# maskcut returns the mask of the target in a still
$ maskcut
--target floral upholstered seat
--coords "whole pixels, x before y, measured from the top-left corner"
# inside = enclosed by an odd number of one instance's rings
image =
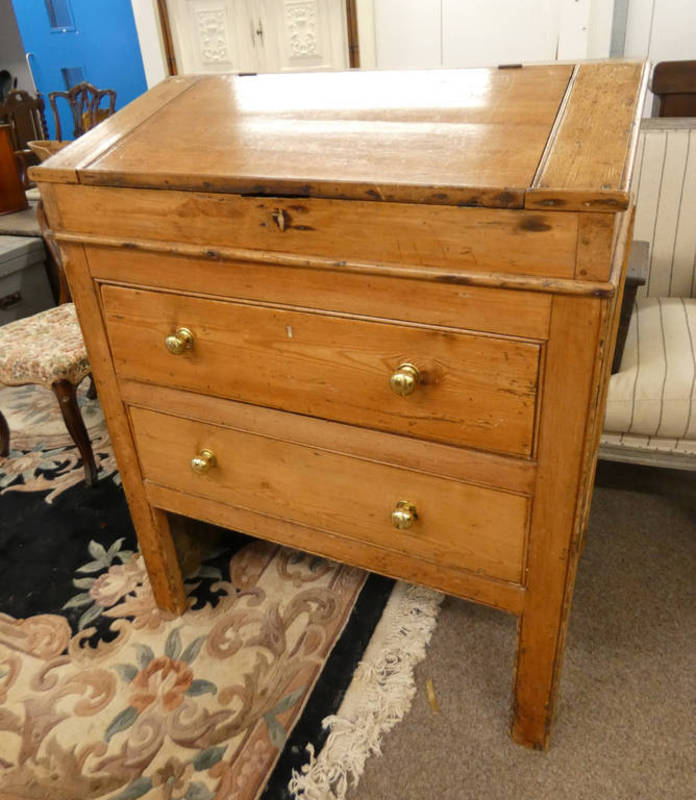
[[[90,373],[90,367],[74,305],[69,302],[27,318],[23,318],[0,327],[0,385],[38,384],[51,388],[56,381],[66,380],[75,385]]]
[[[82,457],[86,482],[91,485],[96,482],[97,470],[88,434],[81,417],[76,393],[78,385],[91,371],[74,305],[69,302],[0,327],[0,385],[38,384],[52,390],[56,397],[66,426]],[[9,455],[9,427],[0,409],[0,458]]]

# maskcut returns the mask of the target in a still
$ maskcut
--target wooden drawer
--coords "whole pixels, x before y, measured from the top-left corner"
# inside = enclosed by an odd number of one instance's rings
[[[353,540],[418,557],[431,562],[517,583],[522,581],[530,498],[457,481],[244,431],[171,416],[143,408],[131,407],[130,413],[144,479],[154,484],[332,533]],[[416,507],[418,518],[409,530],[396,530],[390,516],[399,500],[407,500]],[[190,467],[191,458],[206,448],[216,455],[216,463],[204,474],[195,474]]]
[[[199,392],[436,441],[525,456],[532,454],[540,352],[540,344],[517,339],[274,308],[106,285],[102,289],[105,318],[116,370],[120,377]],[[421,382],[409,397],[399,397],[390,390],[390,377],[403,362],[412,362],[420,370]],[[165,338],[182,326],[191,330],[195,339],[192,348],[175,357],[164,346]]]

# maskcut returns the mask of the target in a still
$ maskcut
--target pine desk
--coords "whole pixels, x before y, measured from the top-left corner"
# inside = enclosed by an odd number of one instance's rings
[[[187,604],[167,512],[204,520],[438,589],[519,615],[512,735],[519,743],[546,748],[574,581],[588,510],[623,282],[632,208],[631,178],[647,71],[641,63],[608,62],[481,70],[182,77],[164,82],[32,171],[64,259],[132,515],[158,603],[181,613]]]

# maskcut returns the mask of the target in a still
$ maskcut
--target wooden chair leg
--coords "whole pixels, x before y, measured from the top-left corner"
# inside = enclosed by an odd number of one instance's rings
[[[80,413],[77,398],[76,388],[71,382],[63,380],[57,382],[52,385],[53,390],[57,398],[65,424],[82,457],[84,467],[86,483],[91,486],[95,484],[97,479],[97,469],[89,437]]]
[[[7,457],[9,454],[9,447],[10,439],[9,428],[6,420],[1,411],[0,414],[0,457]]]

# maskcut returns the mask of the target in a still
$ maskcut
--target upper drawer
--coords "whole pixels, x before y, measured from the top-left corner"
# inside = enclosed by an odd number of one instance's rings
[[[116,370],[121,377],[180,388],[416,437],[529,457],[532,452],[540,350],[537,343],[499,337],[258,306],[106,285],[101,287],[107,329]],[[390,377],[407,361],[420,371],[414,391],[406,397],[396,395],[390,385]],[[183,326],[193,334],[192,347],[175,356],[166,349],[165,338]]]
[[[561,278],[574,278],[577,253],[585,250],[580,233],[580,214],[415,204],[314,199],[261,198],[176,191],[126,189],[57,185],[49,195],[51,225],[68,233],[110,237],[131,242],[140,240],[198,245],[204,250],[228,248],[321,257],[336,263],[355,262],[414,266],[463,273],[502,273]],[[595,239],[608,270],[611,246],[611,221],[608,217]]]

